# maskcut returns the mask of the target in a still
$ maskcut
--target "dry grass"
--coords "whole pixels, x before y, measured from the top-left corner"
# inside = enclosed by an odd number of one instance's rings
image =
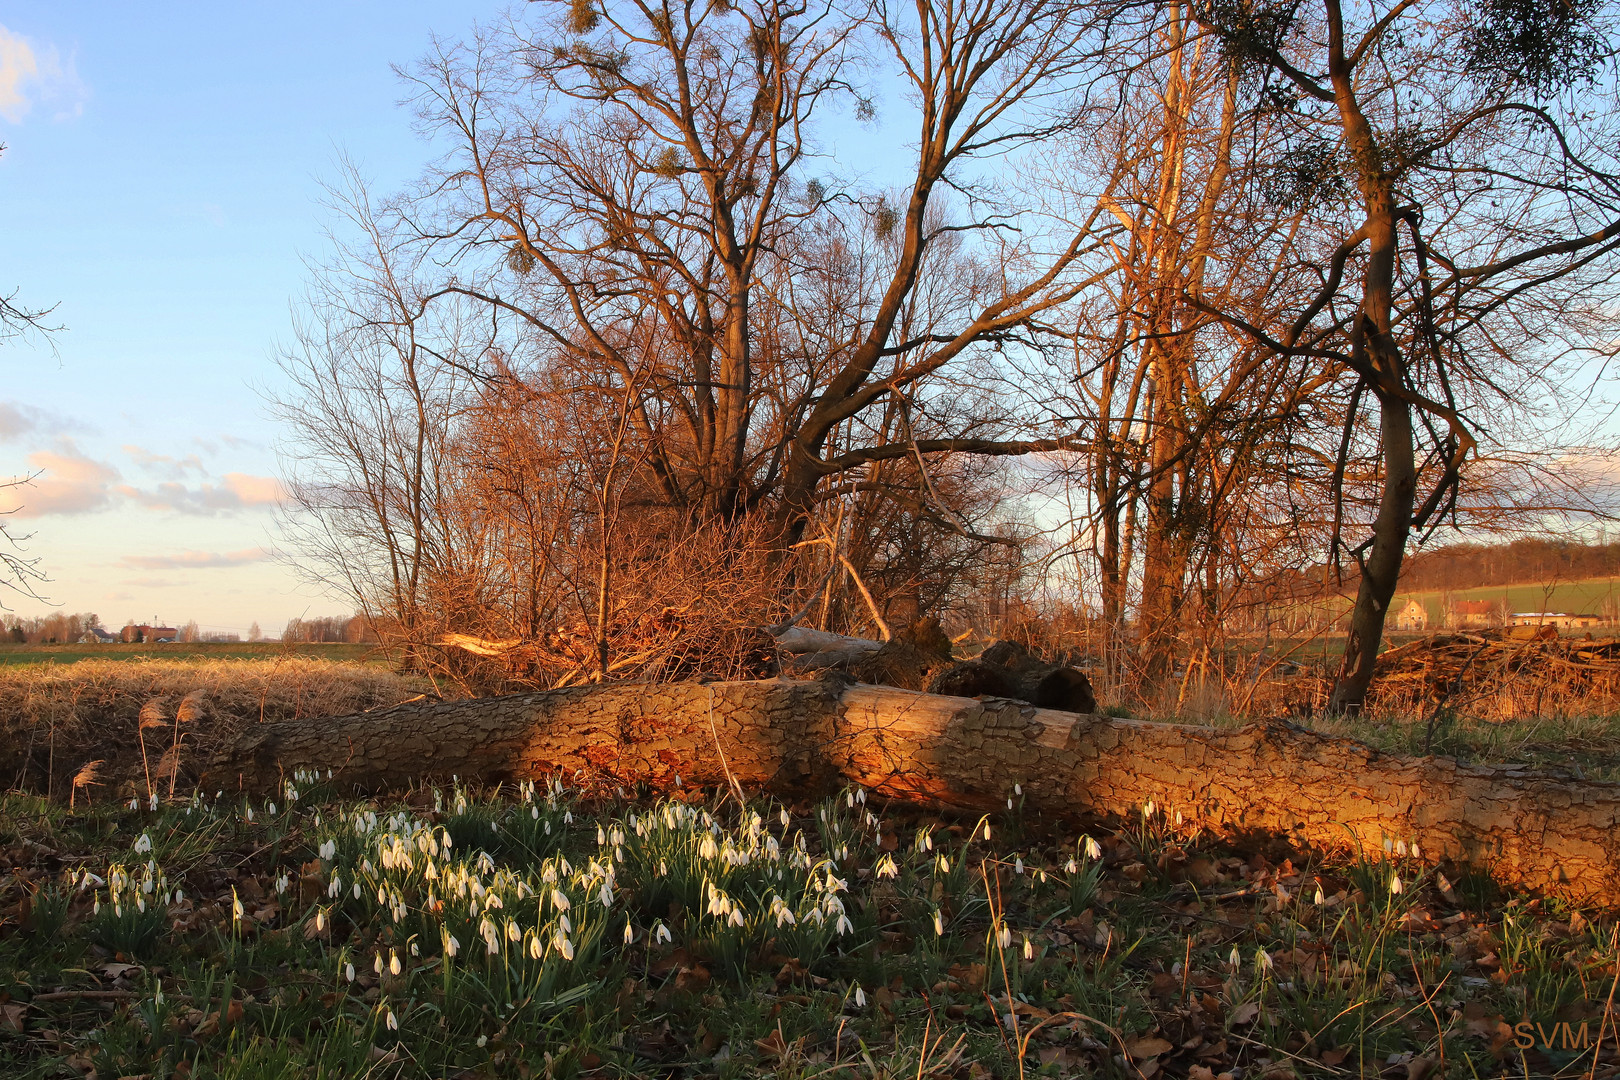
[[[234,735],[244,724],[312,716],[348,714],[396,704],[433,690],[426,682],[373,666],[288,656],[271,660],[88,660],[69,665],[48,664],[0,668],[0,785],[67,796],[75,773],[91,761],[101,761],[94,790],[101,798],[147,792],[158,781],[165,790],[176,773],[185,778],[189,760]]]

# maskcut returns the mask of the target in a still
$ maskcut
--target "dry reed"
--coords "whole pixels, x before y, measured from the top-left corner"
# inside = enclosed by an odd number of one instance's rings
[[[399,703],[429,690],[424,681],[372,666],[288,656],[271,660],[88,660],[66,665],[48,664],[0,668],[0,785],[75,794],[74,773],[89,760],[101,761],[97,779],[120,797],[150,793],[167,777],[171,795],[187,759],[229,740],[244,725],[281,719],[354,713]],[[145,751],[146,728],[171,728],[159,744],[165,747],[154,771]]]

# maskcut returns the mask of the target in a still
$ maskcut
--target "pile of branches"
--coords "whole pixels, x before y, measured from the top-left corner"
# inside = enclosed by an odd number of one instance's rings
[[[1569,711],[1594,712],[1620,709],[1620,639],[1562,639],[1553,627],[1542,627],[1529,634],[1507,629],[1442,634],[1387,651],[1378,658],[1373,700],[1381,711],[1422,710],[1443,706],[1493,720],[1513,720]]]

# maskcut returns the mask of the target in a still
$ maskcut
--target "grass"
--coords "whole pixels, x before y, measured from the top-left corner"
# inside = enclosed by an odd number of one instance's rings
[[[739,1077],[828,1078],[1101,1076],[1122,1078],[1609,1076],[1617,1070],[1612,1022],[1599,1056],[1572,1043],[1584,1019],[1592,1043],[1620,971],[1613,924],[1427,869],[1401,842],[1347,861],[1225,849],[1149,809],[1114,832],[1080,836],[1008,816],[958,821],[868,804],[860,791],[791,805],[680,791],[664,800],[589,799],[561,788],[419,789],[398,800],[346,801],[313,775],[297,775],[272,802],[205,793],[173,802],[100,803],[73,811],[33,795],[0,796],[0,848],[12,869],[0,882],[0,1075],[23,1078],[78,1075],[170,1077]]]
[[[292,644],[260,642],[256,643],[125,644],[92,645],[88,644],[0,644],[0,666],[49,664],[64,665],[88,661],[154,661],[253,660],[272,661],[283,657],[385,665],[390,662],[377,645],[332,643]]]
[[[259,660],[94,657],[70,665],[44,664],[0,666],[0,784],[69,796],[75,776],[94,762],[86,792],[121,795],[149,791],[151,772],[172,749],[182,777],[199,755],[233,736],[243,725],[268,720],[352,713],[389,705],[435,691],[428,680],[398,675],[379,665],[322,660],[295,650]],[[189,698],[192,705],[181,711],[179,703]]]

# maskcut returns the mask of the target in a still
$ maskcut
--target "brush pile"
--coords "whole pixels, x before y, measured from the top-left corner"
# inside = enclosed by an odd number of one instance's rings
[[[1561,638],[1552,627],[1541,627],[1530,631],[1505,629],[1443,634],[1391,649],[1379,657],[1373,694],[1380,710],[1408,708],[1416,712],[1442,706],[1491,720],[1508,721],[1570,711],[1592,712],[1620,709],[1620,639]]]

